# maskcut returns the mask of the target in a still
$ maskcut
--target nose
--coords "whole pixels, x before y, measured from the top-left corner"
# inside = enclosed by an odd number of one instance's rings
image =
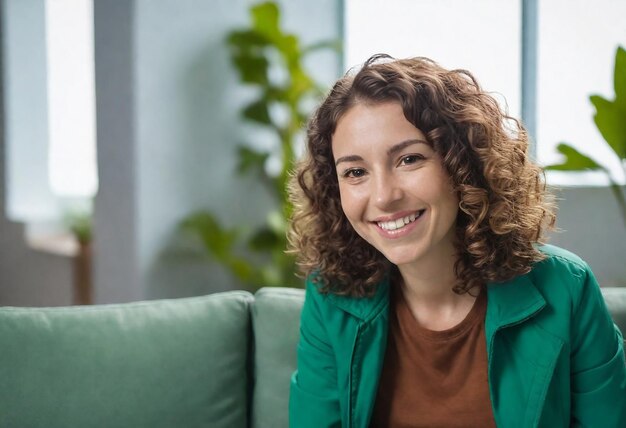
[[[393,174],[383,173],[384,174],[379,174],[374,178],[373,183],[374,183],[371,196],[377,208],[384,211],[390,210],[394,204],[402,199],[403,195],[403,191],[398,180]]]

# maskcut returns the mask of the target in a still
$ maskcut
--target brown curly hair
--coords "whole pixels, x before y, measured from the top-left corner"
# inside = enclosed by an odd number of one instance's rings
[[[294,209],[288,234],[290,252],[296,255],[299,268],[304,275],[311,275],[320,286],[321,291],[358,297],[373,294],[376,285],[388,274],[397,272],[385,257],[356,233],[343,213],[332,149],[332,137],[339,120],[350,108],[359,103],[372,104],[395,101],[401,105],[406,119],[422,132],[440,157],[460,200],[456,229],[457,260],[454,269],[458,280],[453,291],[461,293],[490,282],[499,282],[529,272],[533,263],[544,257],[534,244],[541,241],[545,229],[554,225],[555,217],[552,199],[546,192],[543,171],[528,159],[528,134],[519,122],[502,111],[493,97],[483,91],[471,73],[465,70],[447,70],[428,58],[416,58],[396,60],[386,55],[375,55],[355,74],[350,72],[338,81],[313,115],[308,126],[306,156],[297,165],[289,185],[290,196]]]

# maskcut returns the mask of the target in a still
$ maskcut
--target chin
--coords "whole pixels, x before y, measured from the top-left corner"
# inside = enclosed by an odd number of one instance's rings
[[[397,266],[399,266],[414,263],[419,260],[420,256],[415,254],[399,253],[394,252],[392,253],[386,253],[382,252],[383,256],[391,263]]]

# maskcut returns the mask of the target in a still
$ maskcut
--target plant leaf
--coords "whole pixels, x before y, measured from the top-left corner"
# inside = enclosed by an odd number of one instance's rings
[[[258,251],[270,251],[274,249],[279,245],[282,244],[281,239],[277,236],[275,232],[269,228],[264,227],[256,231],[256,232],[251,238],[248,245],[251,250]]]
[[[225,261],[229,259],[232,247],[237,237],[237,232],[234,230],[223,229],[212,213],[204,211],[200,211],[193,214],[182,221],[181,228],[199,236],[208,252],[220,261]]]
[[[266,85],[268,81],[267,72],[269,64],[266,57],[259,55],[253,55],[248,52],[245,53],[242,52],[233,54],[232,58],[233,62],[239,73],[241,80],[246,83],[251,83],[263,85]]]
[[[255,268],[247,261],[242,259],[236,258],[232,258],[226,263],[228,267],[235,276],[241,281],[245,283],[249,283],[255,276],[254,272]]]
[[[619,104],[607,100],[601,96],[597,95],[592,95],[590,99],[596,109],[594,120],[598,129],[605,140],[620,159],[626,159],[626,110],[620,108]]]
[[[248,119],[265,125],[271,125],[271,118],[269,112],[267,101],[264,99],[260,99],[246,106],[242,112],[243,116]]]
[[[252,7],[251,11],[254,28],[272,39],[276,39],[280,34],[279,24],[280,12],[277,5],[272,2],[264,2]]]
[[[266,161],[269,156],[269,153],[259,152],[254,150],[249,147],[245,146],[238,146],[238,154],[239,162],[237,168],[239,174],[244,173],[249,171],[254,168],[259,168],[257,169],[263,170]]]
[[[614,81],[614,86],[616,98],[615,100],[621,108],[622,110],[626,110],[626,50],[619,45],[616,52],[615,60]]]
[[[560,143],[557,147],[557,151],[564,155],[565,159],[562,163],[545,166],[544,169],[549,170],[572,171],[597,170],[605,170],[605,168],[589,157],[581,153],[573,147],[565,143]]]
[[[300,51],[299,44],[299,39],[294,35],[288,34],[282,36],[276,43],[278,49],[283,55],[290,70],[294,66],[299,66]]]
[[[620,185],[617,183],[609,176],[611,190],[617,202],[621,212],[625,228],[626,226],[626,198],[625,198]]]
[[[231,49],[235,49],[243,51],[252,51],[252,50],[264,47],[270,44],[270,43],[267,37],[257,31],[251,30],[241,30],[229,33],[226,40]]]

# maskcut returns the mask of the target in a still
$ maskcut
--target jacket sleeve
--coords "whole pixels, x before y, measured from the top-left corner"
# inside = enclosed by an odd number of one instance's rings
[[[331,344],[329,343],[320,307],[325,304],[325,299],[317,290],[314,284],[307,280],[307,287],[305,300],[301,316],[300,337],[297,352],[297,370],[292,376],[291,381],[289,411],[289,427],[294,428],[316,428],[341,427],[341,418],[335,357]]]
[[[584,285],[572,323],[571,371],[572,377],[572,421],[574,426],[616,428],[626,427],[626,368],[623,338],[618,328],[613,323],[596,280],[588,266],[584,278]]]

